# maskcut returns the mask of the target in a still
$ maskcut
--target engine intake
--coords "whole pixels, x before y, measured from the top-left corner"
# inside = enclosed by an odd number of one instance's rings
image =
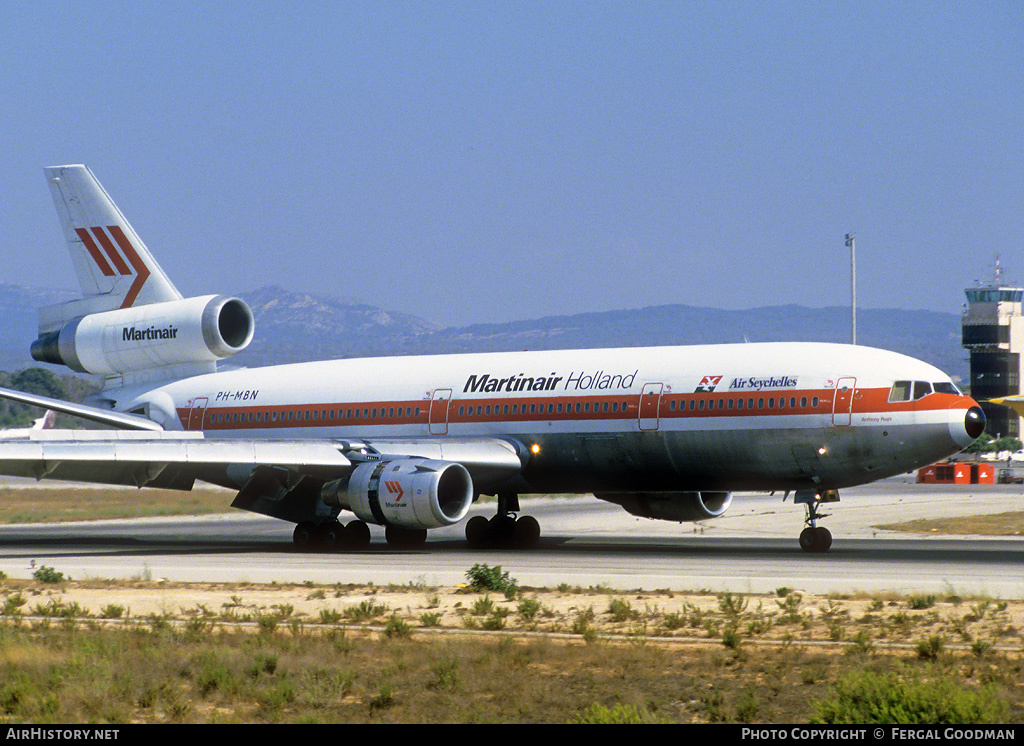
[[[185,363],[211,363],[243,351],[253,337],[254,321],[249,307],[240,299],[221,296],[204,296],[92,314],[71,321],[57,331],[40,336],[31,346],[32,357],[41,362],[65,365],[78,372],[109,376]]]
[[[379,525],[420,529],[441,527],[454,524],[463,519],[472,503],[474,493],[471,475],[461,464],[437,460],[406,458],[393,460],[363,463],[356,467],[347,480],[339,480],[326,484],[321,491],[322,498],[327,504],[349,509],[361,520]]]
[[[594,494],[598,498],[618,504],[631,514],[647,518],[679,522],[704,520],[721,516],[731,504],[732,492],[706,492],[639,492]]]

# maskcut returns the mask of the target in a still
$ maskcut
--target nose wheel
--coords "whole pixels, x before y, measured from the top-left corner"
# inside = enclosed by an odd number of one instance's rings
[[[828,517],[828,515],[820,512],[819,507],[822,503],[839,502],[838,490],[824,490],[820,491],[802,490],[795,494],[794,502],[806,504],[807,514],[805,521],[806,526],[799,536],[799,544],[803,551],[813,553],[823,553],[828,551],[832,544],[832,535],[828,529],[817,525],[818,520]]]
[[[832,543],[832,536],[829,530],[823,527],[808,526],[800,534],[799,541],[801,549],[807,552],[819,553],[828,551]]]

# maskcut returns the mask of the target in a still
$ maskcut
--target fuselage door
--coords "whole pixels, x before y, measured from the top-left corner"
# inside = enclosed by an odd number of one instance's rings
[[[429,410],[429,433],[433,435],[444,435],[448,433],[448,418],[449,404],[452,394],[452,389],[438,389],[433,392]]]
[[[659,429],[659,406],[664,384],[656,382],[644,383],[640,397],[639,410],[639,430],[644,431],[653,431]]]
[[[854,377],[842,377],[837,381],[833,403],[833,426],[847,426],[851,425],[852,417],[852,407],[854,396],[856,380]]]
[[[188,430],[202,430],[204,427],[205,415],[208,405],[208,397],[199,397],[192,400],[189,416],[188,425]]]

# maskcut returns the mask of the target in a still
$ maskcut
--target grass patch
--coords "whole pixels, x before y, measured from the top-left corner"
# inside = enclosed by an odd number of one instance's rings
[[[52,523],[70,521],[105,520],[182,515],[197,515],[229,512],[233,495],[230,491],[208,488],[186,491],[151,489],[140,491],[135,489],[114,487],[55,487],[48,485],[45,489],[32,486],[21,488],[0,488],[0,523]]]
[[[1024,603],[982,598],[927,597],[925,604],[897,595],[838,597],[660,592],[531,589],[529,599],[481,602],[458,588],[287,585],[110,583],[69,580],[57,586],[37,579],[0,581],[0,666],[0,719],[21,723],[84,722],[560,723],[587,722],[868,722],[869,717],[895,723],[942,717],[947,722],[1021,722],[1024,718],[1024,688],[1019,687]]]
[[[1024,535],[1024,511],[1013,511],[1003,513],[984,515],[930,519],[917,519],[900,523],[882,524],[873,527],[878,529],[912,533],[980,535],[995,536],[1011,536]]]

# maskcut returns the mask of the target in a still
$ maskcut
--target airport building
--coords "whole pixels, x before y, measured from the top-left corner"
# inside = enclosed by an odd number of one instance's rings
[[[1010,287],[999,282],[1000,274],[997,266],[996,282],[988,286],[980,286],[965,290],[967,303],[962,320],[962,344],[970,352],[970,395],[980,403],[988,419],[986,431],[995,437],[1007,436],[1020,437],[1020,417],[1007,407],[987,404],[984,400],[1021,393],[1022,370],[1021,366],[1024,349],[1024,313],[1022,307],[1024,288]]]

